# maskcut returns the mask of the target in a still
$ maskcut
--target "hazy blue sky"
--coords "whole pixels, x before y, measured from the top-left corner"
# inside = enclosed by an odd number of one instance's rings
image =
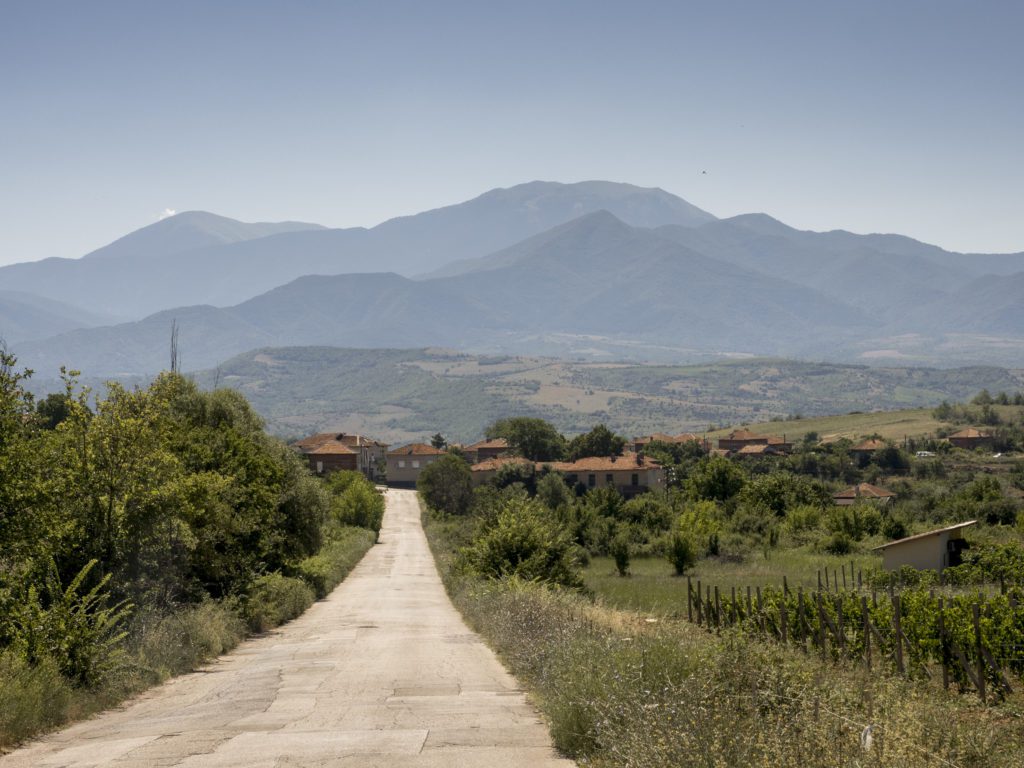
[[[608,179],[662,187],[720,216],[762,210],[800,228],[900,232],[956,250],[1024,251],[1024,1],[764,2],[386,2],[61,2],[0,0],[0,263],[54,256],[76,256],[157,219],[164,209],[202,209],[245,220],[303,219],[333,226],[367,225],[529,180]]]

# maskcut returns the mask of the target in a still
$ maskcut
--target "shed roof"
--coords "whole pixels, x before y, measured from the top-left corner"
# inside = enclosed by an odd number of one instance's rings
[[[971,520],[943,528],[914,535],[897,540],[872,548],[872,551],[885,549],[894,546],[899,545],[933,536],[941,535],[940,534],[957,530],[976,524],[978,520]]]

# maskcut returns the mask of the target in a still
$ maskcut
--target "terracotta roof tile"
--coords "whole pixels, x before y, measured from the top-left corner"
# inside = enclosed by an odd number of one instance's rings
[[[425,455],[444,455],[446,451],[435,448],[431,445],[422,443],[413,443],[395,449],[388,452],[388,456]]]
[[[968,438],[981,439],[990,438],[991,434],[972,427],[966,428],[950,436],[952,438],[962,438],[960,439]]]
[[[482,461],[471,466],[471,471],[475,472],[494,471],[508,464],[520,464],[533,466],[534,463],[529,460],[522,457],[498,457]]]
[[[638,454],[631,454],[626,456],[610,457],[586,457],[573,462],[558,462],[538,463],[538,466],[550,466],[553,470],[566,473],[622,471],[656,469],[662,468],[660,464],[652,459]]]
[[[501,438],[490,440],[484,440],[470,445],[465,448],[466,451],[475,451],[481,449],[508,449],[509,445],[506,439]]]

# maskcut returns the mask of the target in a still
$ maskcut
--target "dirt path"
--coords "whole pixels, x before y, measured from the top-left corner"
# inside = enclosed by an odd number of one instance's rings
[[[203,671],[177,678],[132,701],[129,705],[68,728],[0,758],[0,768],[30,767],[155,766],[268,768],[328,766],[541,766],[573,766],[555,755],[547,729],[492,652],[465,625],[444,592],[420,524],[415,492],[390,489],[381,540],[338,589],[296,621],[268,635],[248,642]]]

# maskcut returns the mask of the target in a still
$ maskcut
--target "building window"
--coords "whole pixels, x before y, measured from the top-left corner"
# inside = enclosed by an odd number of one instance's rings
[[[412,463],[412,468],[419,468],[421,463],[417,460],[413,460]]]
[[[613,474],[609,473],[605,475],[605,479],[606,485],[610,486],[614,484],[613,481]]]
[[[316,471],[319,473],[323,473],[323,462],[321,461],[317,461],[316,466],[317,467]]]
[[[588,477],[588,486],[591,487],[595,487],[596,485],[596,475],[594,474],[589,474]]]
[[[637,487],[639,486],[639,475],[634,473],[631,477],[631,482],[632,486]]]
[[[405,461],[403,460],[399,460],[398,463],[398,467],[400,468],[404,468],[405,466]]]

